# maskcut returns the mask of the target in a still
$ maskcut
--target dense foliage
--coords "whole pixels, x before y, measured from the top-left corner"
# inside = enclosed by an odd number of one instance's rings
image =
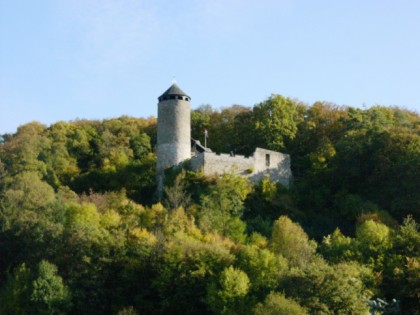
[[[250,155],[256,146],[282,151],[291,154],[294,180],[289,190],[267,178],[253,186],[247,179],[228,174],[215,178],[183,170],[174,170],[168,175],[163,199],[158,203],[155,193],[155,162],[156,120],[124,117],[100,121],[58,122],[48,127],[34,121],[22,126],[14,133],[0,136],[0,314],[326,314],[369,314],[380,299],[389,302],[376,314],[420,314],[420,210],[420,117],[415,113],[398,108],[375,107],[359,109],[318,102],[311,106],[277,95],[251,108],[236,105],[217,111],[207,104],[192,111],[192,137],[203,141],[204,129],[208,129],[208,144],[215,151]]]

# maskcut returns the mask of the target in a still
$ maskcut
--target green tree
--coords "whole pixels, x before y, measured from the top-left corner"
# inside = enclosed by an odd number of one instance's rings
[[[199,216],[199,226],[205,231],[211,232],[216,231],[222,235],[230,237],[234,240],[239,241],[244,241],[245,224],[241,219],[244,208],[243,202],[252,189],[248,180],[232,174],[225,174],[216,180],[216,184],[210,188],[210,194],[202,196],[201,203],[201,208]]]
[[[24,263],[17,267],[11,276],[9,273],[7,280],[2,286],[0,292],[0,313],[6,315],[24,315],[29,313],[31,305],[30,304],[30,298],[31,272],[27,267],[25,263]]]
[[[0,242],[0,272],[4,272],[8,268],[15,266],[22,261],[32,265],[44,258],[48,258],[55,254],[55,251],[60,244],[60,240],[63,230],[64,211],[64,206],[56,199],[54,191],[51,186],[41,180],[36,172],[23,172],[9,179],[6,191],[0,200],[0,238],[4,240]]]
[[[41,315],[46,314],[61,314],[69,310],[71,305],[71,297],[68,287],[64,284],[62,279],[57,273],[57,268],[55,265],[43,260],[38,264],[36,272],[32,272],[27,268],[25,264],[21,264],[9,278],[0,293],[0,299],[2,302],[0,305],[0,310],[2,314],[37,314]]]
[[[362,263],[368,264],[378,271],[383,269],[386,252],[392,247],[391,230],[387,226],[381,223],[368,220],[361,224],[356,231],[356,237],[355,241],[359,256]]]
[[[244,314],[245,309],[244,306],[245,298],[249,290],[250,282],[246,273],[239,269],[236,269],[231,266],[224,269],[220,276],[218,282],[209,286],[206,301],[210,308],[214,314]]]
[[[405,256],[414,257],[420,257],[420,227],[418,223],[414,220],[412,216],[409,216],[404,219],[404,221],[395,237],[394,242],[394,248],[396,252]]]
[[[261,146],[262,140],[260,136],[256,130],[255,118],[254,113],[252,109],[248,109],[238,113],[235,117],[234,122],[234,133],[233,144],[231,150],[233,149],[234,153],[242,154],[248,156],[254,153],[256,147]]]
[[[241,137],[237,138],[238,132],[238,125],[236,124],[237,118],[246,113],[250,111],[250,109],[243,106],[237,105],[233,105],[223,109],[218,113],[214,113],[211,117],[209,132],[209,140],[210,146],[214,151],[219,152],[236,152],[240,151],[241,147],[239,140],[241,140]]]
[[[330,262],[335,263],[356,259],[357,255],[356,257],[354,242],[350,237],[347,237],[341,233],[341,231],[337,228],[333,233],[325,237],[324,238],[319,248],[320,253]]]
[[[265,101],[257,105],[253,108],[254,116],[255,116],[256,130],[260,133],[262,138],[269,149],[280,151],[280,150],[284,150],[286,142],[295,138],[298,129],[297,125],[302,118],[302,114],[298,107],[300,106],[297,102],[279,95],[273,95]]]
[[[14,209],[35,211],[39,212],[46,209],[55,199],[55,194],[52,187],[40,179],[37,173],[33,172],[22,172],[11,179],[5,194],[6,205]]]
[[[419,224],[410,216],[405,219],[403,223],[393,236],[393,246],[392,250],[388,251],[385,262],[385,266],[383,271],[382,292],[387,296],[400,300],[403,312],[409,314],[414,314],[420,307],[420,303],[418,298],[420,294],[420,231]]]
[[[165,196],[164,197],[164,203],[167,208],[172,211],[180,207],[186,208],[190,205],[191,195],[186,192],[186,184],[185,180],[186,178],[186,174],[184,170],[176,177],[172,186],[165,186],[164,189]]]
[[[210,127],[210,121],[211,117],[214,112],[211,106],[209,105],[200,105],[198,108],[191,111],[191,129],[192,127],[191,134],[192,138],[200,141],[204,144],[204,131]]]
[[[6,166],[9,173],[12,176],[24,171],[36,172],[41,176],[45,176],[47,172],[47,167],[45,161],[45,157],[44,153],[50,148],[50,140],[46,135],[46,127],[38,122],[32,122],[19,127],[16,134],[12,135],[9,139],[0,145],[0,158]]]
[[[308,313],[305,308],[301,306],[295,301],[291,299],[286,298],[283,294],[272,292],[266,298],[263,303],[258,303],[254,309],[254,315],[307,315]]]
[[[45,158],[47,166],[47,179],[49,183],[55,187],[57,187],[63,184],[67,184],[77,176],[80,172],[76,157],[70,155],[68,148],[69,137],[74,131],[75,127],[71,123],[61,122],[57,122],[48,128],[48,137],[51,141],[51,149],[47,152],[44,151]]]
[[[64,312],[70,308],[71,298],[69,290],[63,283],[62,278],[57,273],[57,267],[54,265],[46,261],[41,261],[38,266],[38,272],[37,277],[33,280],[32,285],[33,289],[32,290],[30,300],[34,303],[39,314],[55,314]]]
[[[248,276],[251,282],[250,293],[256,294],[259,297],[266,295],[269,292],[276,289],[282,276],[288,269],[287,260],[281,256],[273,253],[267,249],[261,249],[254,245],[245,245],[240,251],[237,256],[237,264],[241,270],[243,270]]]
[[[312,314],[335,314],[339,315],[350,314],[367,314],[368,308],[365,302],[372,295],[371,291],[367,288],[367,284],[371,283],[373,277],[369,269],[353,263],[341,263],[336,265],[330,266],[320,260],[315,263],[308,264],[303,270],[296,269],[284,277],[279,287],[280,290],[284,290],[286,296],[294,298]]]
[[[181,233],[174,236],[168,241],[164,243],[163,256],[154,267],[157,268],[157,276],[153,281],[153,288],[157,290],[159,297],[161,308],[161,312],[167,314],[197,314],[206,313],[206,306],[202,298],[206,295],[207,285],[216,277],[220,274],[225,267],[233,263],[234,257],[230,252],[229,248],[232,244],[228,242],[224,242],[219,237],[211,235],[207,235],[202,241],[192,236]]]
[[[343,135],[345,131],[345,126],[344,122],[347,116],[347,110],[334,104],[322,102],[315,102],[312,106],[303,109],[304,113],[304,119],[298,125],[298,131],[295,138],[291,143],[289,147],[293,158],[293,168],[294,176],[300,177],[309,173],[313,173],[322,170],[328,165],[328,161],[333,155],[335,148],[335,144]],[[318,167],[320,162],[323,167]],[[322,161],[317,161],[319,157]]]
[[[302,267],[313,259],[316,247],[316,243],[314,241],[310,241],[307,235],[299,224],[292,222],[287,216],[281,216],[273,225],[271,241],[270,242],[270,249],[275,253],[279,254],[288,259],[288,260],[292,266],[298,266]]]

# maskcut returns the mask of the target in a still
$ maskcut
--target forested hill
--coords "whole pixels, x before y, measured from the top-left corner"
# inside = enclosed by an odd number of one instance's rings
[[[202,174],[176,169],[167,174],[167,184],[161,204],[156,201],[155,163],[156,120],[126,117],[101,121],[78,120],[71,122],[58,122],[48,127],[36,122],[23,125],[14,133],[0,136],[0,314],[338,314],[369,314],[378,298],[390,302],[383,314],[420,314],[420,186],[420,116],[402,108],[376,106],[369,109],[360,109],[319,102],[311,106],[277,95],[251,108],[236,105],[220,110],[204,105],[192,111],[192,137],[203,141],[204,129],[209,130],[208,146],[215,151],[250,155],[257,146],[291,154],[294,182],[289,190],[266,178],[253,187],[246,179],[227,174],[221,177],[206,177]]]

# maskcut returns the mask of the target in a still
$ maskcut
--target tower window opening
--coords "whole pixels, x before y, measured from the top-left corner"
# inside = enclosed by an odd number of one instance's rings
[[[172,95],[171,94],[170,99],[175,99],[175,97],[176,96]]]
[[[267,154],[265,156],[265,163],[266,167],[269,167],[270,165],[270,156],[271,155]]]
[[[178,100],[182,100],[184,98],[182,96],[178,96],[177,98]]]

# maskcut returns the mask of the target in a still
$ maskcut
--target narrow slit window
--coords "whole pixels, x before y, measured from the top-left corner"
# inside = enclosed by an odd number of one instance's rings
[[[265,156],[265,161],[266,167],[269,167],[270,165],[270,156],[271,155],[267,154]]]

